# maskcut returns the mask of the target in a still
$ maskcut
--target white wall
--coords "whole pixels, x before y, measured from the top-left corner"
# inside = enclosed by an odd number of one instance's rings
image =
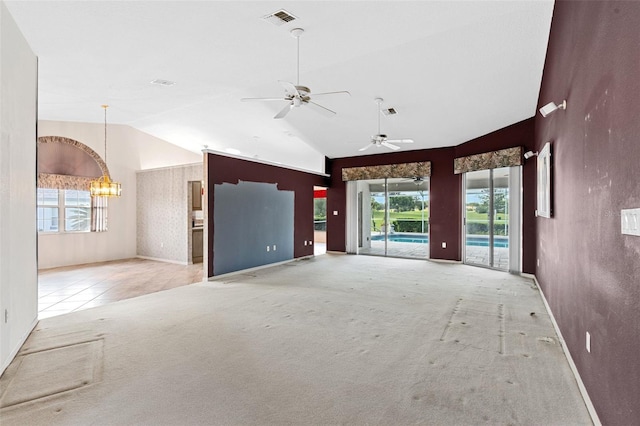
[[[200,181],[204,179],[202,162],[197,164],[142,171],[137,174],[138,207],[137,214],[137,254],[143,257],[174,262],[188,265],[191,259],[190,253],[191,215],[190,203],[191,197],[189,181]]]
[[[5,370],[37,322],[37,284],[35,188],[37,97],[37,60],[9,13],[4,3],[0,1],[0,216],[0,374]]]
[[[108,124],[107,135],[107,163],[112,179],[122,184],[122,197],[109,200],[108,221],[108,231],[101,233],[72,233],[40,234],[38,241],[38,265],[40,269],[136,257],[136,207],[137,203],[136,184],[136,171],[147,168],[171,166],[202,161],[202,154],[190,152],[164,141],[125,125]],[[104,122],[94,123],[39,121],[38,126],[38,136],[62,136],[76,140],[90,147],[104,158]],[[96,105],[96,117],[103,120],[104,113],[100,105]]]

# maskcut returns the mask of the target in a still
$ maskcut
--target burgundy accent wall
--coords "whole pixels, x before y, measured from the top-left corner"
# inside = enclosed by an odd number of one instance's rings
[[[545,118],[537,115],[535,125],[535,141],[538,151],[546,141],[552,141],[553,187],[553,218],[537,218],[537,247],[540,263],[536,274],[590,397],[603,424],[622,425],[640,425],[640,237],[621,235],[620,210],[640,207],[640,2],[556,1],[538,106],[567,99],[567,111],[557,111]],[[591,334],[591,353],[586,350],[586,331]]]
[[[346,250],[346,223],[344,214],[346,207],[346,184],[342,181],[341,168],[423,161],[431,161],[432,174],[430,180],[430,258],[460,261],[462,250],[461,244],[462,232],[461,218],[462,214],[461,175],[453,174],[453,159],[458,157],[523,145],[527,149],[533,149],[533,136],[534,122],[532,118],[480,137],[456,147],[398,152],[383,154],[335,159],[329,162],[331,182],[327,197],[327,250],[343,252]],[[535,223],[533,219],[534,206],[528,201],[524,207],[526,220],[523,238],[526,249],[524,253],[524,272],[533,272],[535,263]],[[525,195],[529,191],[533,192],[535,184],[535,164],[525,164]],[[447,242],[447,249],[441,247],[441,242]],[[333,216],[333,211],[338,211],[338,216]]]
[[[215,202],[214,197],[214,188],[215,184],[229,183],[236,184],[240,181],[271,183],[277,183],[278,190],[287,190],[294,191],[294,258],[313,255],[314,250],[312,245],[304,246],[304,241],[314,241],[314,186],[327,186],[327,181],[325,177],[311,173],[304,172],[246,160],[208,153],[206,163],[208,175],[206,186],[208,193],[208,252],[207,277],[214,276],[213,263],[213,244],[215,233],[213,215]],[[270,226],[266,222],[264,226]]]

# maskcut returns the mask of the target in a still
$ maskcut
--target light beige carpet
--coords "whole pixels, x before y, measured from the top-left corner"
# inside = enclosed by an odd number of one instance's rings
[[[376,257],[327,255],[211,282],[190,285],[41,321],[0,381],[1,426],[18,425],[324,425],[328,424],[431,425],[587,425],[591,422],[539,294],[530,280],[504,273],[468,266]]]

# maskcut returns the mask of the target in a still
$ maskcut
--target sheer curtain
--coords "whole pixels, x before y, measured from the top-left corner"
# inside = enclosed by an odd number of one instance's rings
[[[91,231],[96,232],[102,232],[107,231],[107,203],[108,197],[92,197],[91,214]]]

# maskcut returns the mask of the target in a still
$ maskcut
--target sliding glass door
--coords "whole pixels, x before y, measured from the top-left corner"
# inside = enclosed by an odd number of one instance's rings
[[[478,265],[505,270],[517,270],[519,258],[510,262],[510,244],[516,244],[519,240],[516,234],[512,236],[511,232],[519,233],[519,224],[512,215],[514,211],[518,214],[520,206],[512,206],[513,201],[519,198],[519,186],[512,185],[519,175],[519,167],[507,167],[488,170],[483,170],[465,173],[464,184],[465,209],[464,213],[465,255],[465,263]],[[512,186],[516,193],[512,194]]]
[[[428,258],[429,254],[428,236],[429,232],[429,186],[427,178],[398,178],[394,179],[382,179],[359,182],[358,212],[364,220],[357,222],[363,238],[359,238],[359,248],[358,253],[397,257],[416,258]]]

